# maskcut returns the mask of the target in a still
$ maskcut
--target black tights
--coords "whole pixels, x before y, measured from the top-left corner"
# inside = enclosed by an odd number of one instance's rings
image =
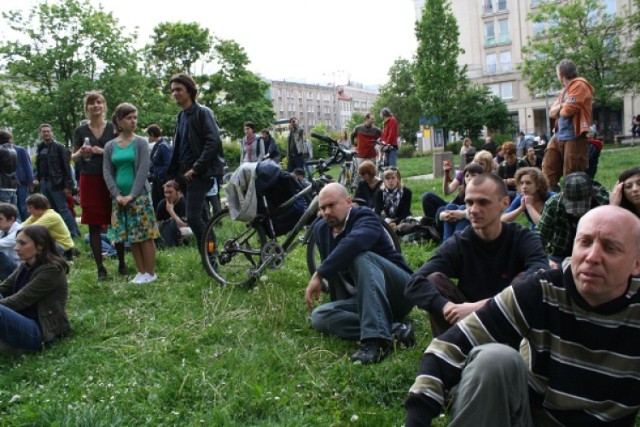
[[[89,225],[89,239],[90,245],[96,264],[99,270],[103,266],[102,255],[101,229],[101,225]],[[125,257],[124,242],[114,244],[117,253],[119,268],[126,266],[125,261]]]

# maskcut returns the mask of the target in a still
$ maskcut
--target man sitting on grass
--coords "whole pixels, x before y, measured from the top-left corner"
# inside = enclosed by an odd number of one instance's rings
[[[451,411],[451,425],[506,426],[632,426],[640,408],[640,330],[638,323],[640,312],[640,220],[630,212],[617,206],[602,206],[589,211],[579,221],[569,267],[546,271],[507,288],[482,308],[433,341],[424,353],[420,369],[405,405],[407,410],[406,427],[429,426],[433,418],[437,417],[447,397],[446,393],[457,384]]]
[[[351,360],[364,364],[378,363],[390,353],[394,338],[400,345],[411,346],[415,344],[412,325],[400,323],[414,306],[404,296],[404,287],[410,276],[411,270],[386,233],[379,218],[370,208],[353,206],[347,189],[338,183],[331,183],[324,187],[319,194],[319,207],[322,217],[315,226],[314,235],[323,262],[312,277],[305,292],[305,299],[309,308],[313,308],[313,299],[319,300],[324,278],[329,280],[332,302],[321,305],[314,309],[311,315],[312,326],[322,332],[361,342],[361,348],[351,355]]]
[[[16,232],[22,228],[21,224],[17,222],[18,211],[14,205],[7,203],[0,203],[0,281],[6,279],[15,269],[18,265],[19,261],[19,257],[15,250],[16,242]]]
[[[69,230],[66,225],[60,214],[50,207],[47,197],[39,193],[34,193],[26,199],[27,208],[31,216],[23,222],[23,226],[27,226],[31,224],[36,224],[41,225],[47,228],[56,242],[56,250],[67,259],[71,259],[77,252]]]

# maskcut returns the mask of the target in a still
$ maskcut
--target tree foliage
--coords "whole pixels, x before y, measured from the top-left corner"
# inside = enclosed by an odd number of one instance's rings
[[[6,27],[20,34],[16,40],[0,40],[0,65],[3,78],[0,89],[0,124],[11,129],[17,143],[31,143],[38,138],[38,126],[42,123],[51,123],[57,138],[63,143],[70,143],[75,129],[83,118],[82,100],[86,90],[102,90],[111,110],[118,104],[125,101],[133,103],[138,109],[140,130],[153,122],[159,124],[166,134],[173,134],[178,108],[168,93],[169,77],[176,72],[190,73],[200,85],[199,102],[213,108],[221,125],[237,136],[242,132],[242,121],[252,120],[260,127],[270,126],[273,121],[273,108],[267,96],[269,85],[246,69],[249,60],[243,48],[233,41],[214,39],[208,30],[196,23],[164,22],[155,27],[150,43],[140,52],[133,47],[137,39],[137,33],[126,34],[112,14],[92,6],[89,0],[59,0],[37,4],[26,13],[15,11],[2,14]]]
[[[74,130],[83,118],[82,99],[85,91],[103,88],[107,99],[126,99],[132,101],[131,88],[140,87],[140,77],[136,71],[137,60],[136,52],[129,49],[137,35],[125,36],[112,15],[91,6],[87,0],[65,0],[58,3],[41,3],[33,7],[25,17],[21,12],[4,13],[3,17],[10,28],[26,37],[26,41],[19,40],[7,41],[0,44],[0,57],[5,66],[9,88],[4,89],[10,100],[10,106],[0,113],[0,119],[12,127],[17,142],[32,142],[37,136],[38,125],[44,122],[53,124],[59,140],[67,143],[71,140]]]
[[[414,70],[413,64],[409,60],[403,59],[397,59],[388,72],[389,77],[389,81],[380,88],[380,92],[372,111],[380,111],[381,108],[387,107],[391,110],[398,121],[400,134],[406,141],[415,141],[415,136],[421,113],[421,104],[416,91],[416,84],[413,72]]]
[[[182,72],[192,75],[198,74],[196,68],[196,63],[202,59],[210,59],[209,54],[213,46],[213,40],[208,29],[201,27],[198,23],[164,22],[157,25],[153,30],[150,43],[145,50],[145,55],[148,59],[149,73],[166,80],[175,73]]]
[[[503,100],[496,96],[491,94],[490,90],[485,86],[476,86],[474,87],[469,87],[456,97],[456,101],[450,116],[449,121],[450,129],[457,132],[461,135],[468,136],[475,140],[480,136],[483,126],[487,126],[491,131],[504,131],[510,123],[507,107]]]
[[[450,128],[450,116],[455,104],[457,94],[463,92],[468,85],[468,81],[466,77],[466,66],[460,67],[457,62],[459,54],[464,53],[458,42],[459,34],[457,22],[453,14],[448,0],[426,0],[423,9],[421,18],[416,25],[416,34],[418,41],[414,72],[417,91],[425,116],[439,120],[439,127]]]
[[[349,136],[355,127],[359,125],[364,123],[364,121],[365,115],[361,113],[357,112],[354,112],[346,125],[346,128],[348,131]]]
[[[576,63],[579,75],[587,79],[594,88],[594,101],[602,107],[610,107],[619,103],[619,98],[623,93],[637,84],[640,70],[639,56],[633,53],[632,48],[638,45],[638,28],[628,24],[639,18],[637,10],[631,18],[623,16],[630,12],[625,9],[617,11],[616,15],[608,14],[601,1],[595,0],[569,0],[562,2],[541,3],[528,17],[532,22],[542,27],[540,32],[528,40],[528,44],[523,49],[525,56],[522,66],[523,76],[529,80],[527,84],[529,90],[534,94],[543,94],[549,91],[559,90],[561,86],[557,78],[555,67],[564,58],[571,59]]]

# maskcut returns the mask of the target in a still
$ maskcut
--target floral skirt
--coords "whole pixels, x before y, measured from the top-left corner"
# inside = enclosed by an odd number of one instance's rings
[[[155,239],[159,237],[159,232],[153,207],[148,193],[143,193],[126,206],[122,206],[117,203],[115,199],[112,202],[112,206],[111,223],[108,232],[108,238],[113,243],[118,243],[122,242],[135,243],[144,241],[150,239]]]

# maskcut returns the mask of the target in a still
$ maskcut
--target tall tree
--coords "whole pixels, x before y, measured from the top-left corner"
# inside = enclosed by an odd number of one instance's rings
[[[52,124],[59,140],[65,143],[70,143],[75,128],[84,117],[82,109],[82,98],[86,90],[103,88],[108,101],[131,99],[126,93],[139,86],[143,79],[136,69],[138,62],[136,52],[130,48],[137,35],[125,36],[112,14],[92,7],[88,0],[64,0],[57,3],[41,3],[31,8],[26,17],[18,10],[2,14],[8,27],[26,37],[17,40],[0,42],[0,63],[5,64],[6,84],[11,88],[5,92],[11,100],[11,106],[0,112],[0,118],[11,126],[17,141],[33,141],[37,135],[38,124],[45,122]],[[102,84],[104,76],[108,76],[108,84]]]
[[[262,80],[246,68],[250,61],[244,49],[233,40],[218,40],[214,47],[214,55],[220,67],[219,71],[210,76],[208,87],[204,90],[203,101],[210,105],[215,105],[214,109],[219,123],[230,136],[236,138],[242,135],[244,121],[251,121],[255,123],[258,129],[272,125],[275,116],[272,104],[268,97],[269,84]]]
[[[562,2],[541,3],[528,17],[538,27],[538,33],[529,39],[527,45],[522,49],[525,55],[522,67],[523,76],[528,79],[527,87],[532,93],[542,94],[560,89],[560,83],[557,78],[555,67],[564,58],[571,59],[576,63],[579,75],[587,79],[594,88],[594,101],[602,108],[620,107],[620,98],[627,90],[637,85],[640,72],[640,57],[630,50],[638,43],[638,28],[628,24],[638,19],[638,9],[630,16],[624,16],[632,12],[624,9],[610,15],[600,0],[570,0]]]
[[[392,111],[399,123],[400,135],[407,141],[414,141],[421,113],[421,104],[416,91],[416,85],[413,72],[414,68],[412,63],[405,59],[397,59],[388,71],[389,81],[380,88],[380,92],[372,111],[380,111],[381,108],[387,107]]]
[[[213,46],[213,40],[208,29],[201,27],[199,23],[163,22],[154,27],[151,42],[145,49],[149,74],[165,79],[178,72],[185,72],[191,75],[197,74],[196,65],[199,60],[208,60]]]
[[[422,16],[416,25],[416,34],[418,41],[414,72],[418,96],[422,104],[423,110],[426,116],[439,121],[438,126],[449,129],[450,114],[456,103],[457,94],[463,91],[469,85],[466,76],[466,66],[460,67],[458,63],[458,56],[464,52],[458,43],[459,34],[457,22],[452,12],[449,0],[426,0],[422,10]]]

